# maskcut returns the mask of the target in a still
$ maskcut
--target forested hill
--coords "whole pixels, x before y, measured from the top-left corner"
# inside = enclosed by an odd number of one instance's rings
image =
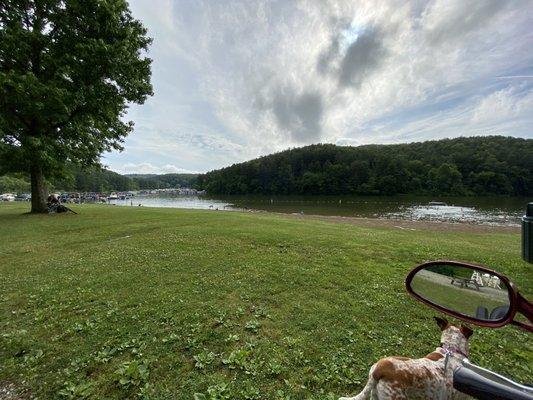
[[[195,185],[197,174],[180,174],[176,173],[159,175],[149,174],[142,175],[138,174],[122,175],[106,169],[97,168],[83,169],[79,167],[71,166],[66,167],[67,175],[62,179],[52,179],[49,183],[49,189],[56,191],[104,192],[119,191],[126,191],[144,189],[161,189],[183,187],[191,187]],[[0,176],[0,193],[8,192],[23,193],[28,193],[30,190],[30,184],[28,176],[22,173],[7,175]]]
[[[126,174],[124,176],[133,180],[137,185],[139,189],[158,189],[184,187],[190,187],[195,186],[197,174],[183,173],[170,173],[168,174],[163,174],[159,175],[155,174]]]
[[[417,143],[386,145],[369,145],[350,147],[322,144],[292,149],[203,174],[198,177],[198,186],[212,194],[385,194],[490,195],[494,194],[511,195],[533,195],[533,140],[498,136],[448,139]]]
[[[195,184],[196,174],[181,174],[175,173],[158,175],[152,174],[132,174],[122,175],[106,169],[93,168],[87,170],[76,167],[72,167],[68,179],[61,181],[57,180],[52,183],[54,187],[63,190],[71,191],[94,192],[123,191],[149,189],[161,189],[183,187],[189,187]]]

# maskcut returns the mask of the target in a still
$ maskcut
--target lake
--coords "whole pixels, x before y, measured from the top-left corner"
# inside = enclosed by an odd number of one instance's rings
[[[284,213],[302,213],[307,214],[394,219],[415,220],[518,226],[525,211],[526,204],[533,199],[513,197],[453,197],[399,196],[385,197],[377,196],[189,196],[147,195],[125,200],[115,200],[110,203],[120,206],[132,206],[161,207],[236,211],[254,210]],[[445,203],[445,205],[429,205],[436,201]]]

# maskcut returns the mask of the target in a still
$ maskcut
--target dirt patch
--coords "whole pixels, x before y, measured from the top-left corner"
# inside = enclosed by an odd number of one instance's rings
[[[0,400],[24,400],[31,399],[31,396],[18,389],[14,384],[7,382],[0,382]]]
[[[431,231],[454,232],[487,233],[520,233],[520,227],[510,226],[484,225],[480,225],[461,223],[431,222],[432,221],[412,221],[389,219],[367,218],[332,216],[289,214],[275,213],[278,215],[293,219],[307,219],[318,220],[333,223],[341,223],[354,225],[364,227],[380,227],[411,231]]]

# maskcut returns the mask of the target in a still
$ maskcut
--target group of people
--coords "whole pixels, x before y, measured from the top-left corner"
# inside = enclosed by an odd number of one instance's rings
[[[55,194],[50,194],[47,199],[48,212],[51,213],[60,213],[70,211],[74,212],[69,208],[63,205],[60,200],[59,195]]]

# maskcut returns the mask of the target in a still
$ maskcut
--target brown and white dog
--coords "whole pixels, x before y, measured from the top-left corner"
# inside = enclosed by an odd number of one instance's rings
[[[458,327],[450,324],[446,319],[434,317],[442,332],[440,347],[422,359],[412,359],[405,357],[389,357],[381,359],[371,367],[369,374],[369,380],[361,393],[354,397],[343,397],[338,400],[363,400],[367,399],[388,400],[435,399],[440,400],[463,399],[469,397],[453,389],[453,371],[460,365],[463,358],[468,357],[468,340],[473,332],[470,328],[464,326]],[[449,353],[447,364],[445,360]]]

